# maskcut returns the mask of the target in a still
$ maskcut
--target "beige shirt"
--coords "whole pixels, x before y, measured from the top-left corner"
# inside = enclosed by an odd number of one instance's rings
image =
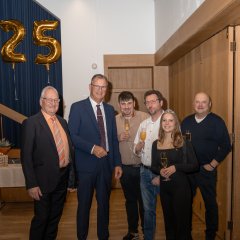
[[[139,126],[141,122],[148,118],[149,116],[147,113],[139,111],[134,111],[134,116],[130,119],[129,120],[129,133],[130,137],[125,141],[119,141],[119,148],[121,156],[122,162],[122,164],[127,165],[140,164],[141,162],[140,158],[136,155],[133,152],[134,143],[133,143]],[[119,114],[116,116],[116,120],[117,128],[118,138],[121,133],[125,131],[125,118],[121,115],[123,114]]]

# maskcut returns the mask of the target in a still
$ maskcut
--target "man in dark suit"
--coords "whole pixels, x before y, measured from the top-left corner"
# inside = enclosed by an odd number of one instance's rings
[[[76,168],[78,175],[78,199],[77,222],[77,231],[78,239],[83,240],[87,239],[89,224],[89,214],[91,206],[94,189],[96,190],[96,198],[98,206],[97,223],[97,229],[98,239],[105,240],[109,238],[109,233],[108,229],[109,221],[109,202],[111,187],[112,171],[114,170],[115,178],[120,179],[122,172],[121,165],[114,110],[112,106],[103,102],[108,86],[108,80],[104,75],[98,74],[93,76],[89,87],[90,93],[90,97],[84,100],[74,103],[71,107],[69,119],[69,127],[70,133],[75,149]]]
[[[69,168],[73,153],[69,134],[66,121],[55,114],[57,112],[59,104],[59,98],[57,90],[51,86],[47,86],[42,91],[40,101],[41,111],[35,115],[30,117],[23,122],[22,131],[22,138],[21,157],[22,165],[26,183],[26,187],[29,194],[34,200],[34,216],[31,223],[29,240],[51,240],[56,239],[59,221],[61,217],[66,196],[69,176]]]

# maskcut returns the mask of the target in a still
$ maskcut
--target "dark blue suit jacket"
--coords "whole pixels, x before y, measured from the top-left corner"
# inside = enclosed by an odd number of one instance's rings
[[[94,145],[100,146],[100,133],[95,115],[89,98],[72,104],[70,112],[68,125],[72,141],[75,148],[75,154],[76,168],[78,172],[93,172],[95,169],[99,160],[96,156],[90,153]],[[103,103],[105,113],[107,129],[107,133],[109,148],[108,158],[109,164],[109,169],[111,172],[115,166],[121,166],[121,161],[119,149],[119,145],[117,136],[117,132],[115,118],[115,113],[113,108],[110,104]]]

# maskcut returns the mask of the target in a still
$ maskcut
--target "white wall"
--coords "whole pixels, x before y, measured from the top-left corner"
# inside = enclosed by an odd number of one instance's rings
[[[36,0],[55,15],[61,19],[62,56],[63,72],[63,94],[66,107],[65,118],[68,118],[70,107],[72,103],[88,96],[88,85],[93,74],[98,73],[103,73],[103,54],[134,54],[155,53],[154,0],[61,0]],[[96,63],[98,67],[95,71],[92,68],[92,63]]]
[[[148,54],[155,53],[165,42],[181,25],[205,0],[106,0],[36,0],[55,15],[61,19],[62,49],[63,77],[63,94],[66,107],[65,118],[68,118],[70,107],[72,103],[88,96],[88,84],[93,74],[98,73],[103,73],[103,54]],[[94,62],[99,66],[95,70],[91,67]]]
[[[155,0],[155,34],[156,50],[158,50],[168,39],[185,21],[205,0]]]

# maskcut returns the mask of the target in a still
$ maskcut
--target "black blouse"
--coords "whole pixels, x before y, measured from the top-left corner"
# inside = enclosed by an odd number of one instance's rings
[[[183,147],[167,149],[157,149],[157,146],[158,140],[157,140],[153,142],[152,149],[152,159],[151,170],[156,174],[160,175],[160,171],[163,167],[162,168],[160,157],[162,152],[165,152],[168,159],[168,166],[174,165],[176,169],[176,173],[178,171],[189,173],[197,171],[199,166],[198,163],[195,153],[192,146],[191,142],[188,141],[184,143]]]

